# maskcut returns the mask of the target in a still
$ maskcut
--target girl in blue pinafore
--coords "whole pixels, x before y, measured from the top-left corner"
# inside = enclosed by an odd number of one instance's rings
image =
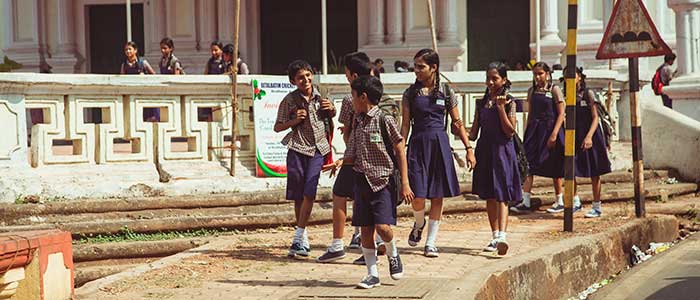
[[[586,88],[585,75],[582,68],[576,68],[576,75],[577,94],[576,99],[576,131],[575,174],[576,177],[580,177],[591,178],[593,197],[593,202],[592,209],[584,215],[589,219],[602,216],[601,201],[601,185],[600,176],[611,172],[611,164],[607,154],[606,142],[602,132],[599,128],[599,119],[597,109],[595,105],[595,96],[591,90]],[[574,197],[578,199],[578,195]]]
[[[467,159],[470,169],[475,163],[475,158],[465,130],[460,119],[454,94],[448,87],[440,88],[439,55],[431,49],[422,49],[414,57],[414,70],[417,81],[404,92],[402,104],[402,136],[407,137],[411,128],[413,132],[409,140],[408,153],[408,171],[410,187],[415,192],[415,198],[412,203],[415,221],[407,242],[414,247],[420,242],[423,230],[426,224],[425,215],[425,199],[431,199],[431,206],[429,214],[428,231],[424,252],[425,257],[438,257],[438,250],[435,243],[442,214],[443,198],[456,196],[460,194],[459,184],[456,173],[449,140],[446,130],[446,112],[450,114],[452,120],[451,131],[461,138],[467,151]]]
[[[481,129],[475,152],[477,163],[474,170],[472,191],[482,199],[487,200],[487,211],[493,238],[484,250],[490,252],[498,251],[498,255],[505,255],[509,247],[506,236],[509,209],[507,204],[521,202],[521,182],[513,139],[515,132],[515,104],[508,92],[511,83],[507,78],[507,67],[502,62],[492,62],[487,68],[486,77],[487,90],[483,99],[477,101],[474,122],[470,134],[470,139],[474,140]]]
[[[534,175],[552,178],[555,192],[557,199],[563,199],[562,188],[564,149],[564,133],[563,126],[565,105],[561,88],[552,84],[551,68],[545,62],[538,62],[532,67],[533,79],[533,85],[528,91],[527,102],[528,114],[523,144],[530,169],[530,176],[527,177],[523,187],[523,200],[519,205],[511,207],[511,211],[518,213],[530,212],[531,208],[530,196]],[[556,204],[549,210],[560,209]]]

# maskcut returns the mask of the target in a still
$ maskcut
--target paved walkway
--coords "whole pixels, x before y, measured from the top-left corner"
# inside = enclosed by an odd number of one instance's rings
[[[512,217],[508,239],[512,246],[506,257],[499,257],[481,251],[491,237],[485,213],[449,216],[444,219],[438,239],[440,258],[426,258],[422,256],[422,246],[414,248],[408,247],[406,239],[413,220],[407,218],[401,219],[395,230],[405,269],[405,278],[397,282],[389,279],[386,258],[380,258],[379,268],[382,286],[368,291],[354,289],[354,285],[365,275],[366,267],[350,264],[360,253],[351,253],[340,262],[329,264],[317,264],[313,259],[303,260],[288,259],[285,255],[293,232],[290,227],[220,237],[210,245],[209,249],[173,264],[119,281],[78,299],[185,299],[189,300],[236,299],[339,299],[343,298],[378,299],[385,297],[404,299],[445,299],[439,292],[458,290],[468,294],[475,293],[495,268],[506,268],[509,263],[509,258],[564,239],[597,232],[602,228],[611,228],[627,222],[635,209],[628,202],[606,206],[606,216],[596,220],[585,219],[578,212],[575,222],[576,233],[561,233],[562,221],[559,217],[540,212],[520,217]],[[330,225],[310,227],[310,235],[313,257],[321,255],[331,238]],[[352,230],[348,227],[346,239]]]

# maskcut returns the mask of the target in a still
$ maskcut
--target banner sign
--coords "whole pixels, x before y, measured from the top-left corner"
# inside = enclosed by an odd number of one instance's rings
[[[287,81],[264,81],[252,80],[253,91],[254,115],[254,123],[256,150],[256,175],[259,177],[286,177],[287,173],[286,159],[287,153],[287,147],[281,144],[282,139],[288,132],[288,130],[279,133],[273,132],[279,106],[285,96],[297,88]]]

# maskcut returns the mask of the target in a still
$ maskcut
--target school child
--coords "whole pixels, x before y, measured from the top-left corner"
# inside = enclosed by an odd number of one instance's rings
[[[287,94],[280,104],[274,129],[276,133],[291,128],[293,129],[282,139],[282,144],[289,148],[287,156],[287,184],[286,199],[294,201],[297,226],[293,240],[287,256],[294,258],[299,257],[304,258],[309,256],[310,246],[306,229],[315,199],[319,179],[325,155],[332,151],[326,135],[325,120],[334,116],[336,112],[332,103],[327,99],[322,99],[318,91],[313,85],[313,70],[309,63],[301,60],[291,62],[287,71],[290,82],[296,86],[296,90]]]
[[[543,62],[536,62],[532,68],[533,78],[533,85],[528,91],[526,105],[528,113],[523,144],[530,169],[530,174],[526,179],[523,188],[523,198],[520,204],[511,208],[511,212],[522,213],[531,211],[531,193],[534,175],[552,178],[558,204],[563,198],[562,186],[564,151],[564,132],[563,128],[565,103],[561,89],[553,84],[550,66]],[[558,212],[563,211],[563,206],[555,205],[547,210],[551,212]]]
[[[222,50],[223,54],[222,55],[224,63],[224,70],[223,74],[231,74],[232,70],[233,60],[233,56],[234,48],[233,44],[226,44]]]
[[[247,64],[242,60],[240,51],[238,51],[237,54],[237,74],[242,75],[246,75],[250,74],[249,68]]]
[[[207,63],[205,67],[205,74],[223,74],[225,71],[225,65],[223,59],[223,47],[222,43],[217,40],[212,42],[210,46],[211,56]]]
[[[128,41],[124,46],[124,51],[126,59],[121,66],[120,74],[155,74],[155,72],[146,59],[144,59],[138,56],[138,47],[136,43],[132,41]]]
[[[174,56],[173,52],[174,48],[174,43],[172,39],[167,37],[162,39],[160,43],[160,47],[162,55],[159,65],[161,75],[162,74],[168,74],[181,75],[185,73],[178,58]]]
[[[352,222],[353,226],[361,226],[361,243],[368,273],[357,285],[358,288],[372,288],[380,285],[377,263],[377,254],[374,239],[375,229],[387,245],[387,258],[389,262],[389,272],[394,281],[403,277],[403,266],[396,245],[391,225],[396,225],[396,206],[398,199],[394,196],[398,187],[391,183],[396,163],[400,172],[401,182],[401,197],[409,204],[414,197],[409,184],[406,157],[404,153],[404,140],[400,134],[396,122],[392,116],[384,114],[378,106],[383,93],[383,86],[378,78],[370,76],[360,76],[351,83],[354,110],[358,115],[343,161],[354,162],[353,170],[357,172],[355,181],[353,213]]]
[[[519,202],[522,198],[520,175],[513,140],[515,132],[516,108],[513,97],[507,93],[511,85],[507,77],[507,66],[501,62],[493,62],[487,66],[486,79],[487,88],[484,98],[477,101],[473,126],[470,133],[470,138],[474,139],[481,130],[475,151],[477,164],[474,169],[473,182],[473,191],[482,199],[487,200],[487,211],[493,238],[484,250],[490,252],[498,251],[498,255],[505,255],[509,247],[506,238],[509,211],[508,204]]]
[[[411,128],[413,132],[408,145],[408,173],[410,185],[415,194],[415,199],[412,204],[415,221],[408,238],[408,244],[416,247],[421,240],[423,231],[427,222],[428,230],[424,251],[425,257],[438,257],[438,249],[435,244],[442,214],[443,198],[460,195],[460,190],[447,131],[447,113],[452,118],[451,131],[460,137],[467,151],[466,157],[470,168],[475,165],[475,156],[460,118],[454,93],[450,88],[440,84],[439,67],[440,63],[438,54],[430,49],[422,49],[414,57],[414,70],[417,80],[403,93],[403,101],[401,135],[407,137]],[[425,199],[431,199],[429,222],[425,220]]]
[[[584,215],[586,218],[594,218],[602,216],[601,199],[601,185],[600,176],[611,172],[611,164],[607,154],[606,142],[602,132],[599,128],[599,118],[596,105],[594,92],[586,87],[585,80],[586,76],[583,72],[583,68],[576,68],[576,84],[577,88],[576,103],[576,131],[575,176],[580,177],[591,178],[593,195],[594,198],[591,210]],[[574,198],[579,199],[578,194]]]
[[[345,257],[343,238],[346,219],[347,202],[348,198],[352,198],[353,193],[355,173],[351,164],[341,165],[338,160],[333,167],[332,173],[338,168],[340,169],[333,187],[333,239],[326,252],[321,256],[317,258],[317,262],[325,263],[341,259]],[[369,62],[369,58],[364,52],[354,52],[346,55],[343,59],[345,67],[345,74],[349,84],[355,79],[363,75],[370,75],[371,71]],[[339,116],[339,122],[343,124],[343,139],[347,146],[353,126],[354,114],[352,103],[352,95],[347,95],[343,100]],[[349,249],[360,249],[360,236],[359,227],[355,227],[355,231],[351,239]]]

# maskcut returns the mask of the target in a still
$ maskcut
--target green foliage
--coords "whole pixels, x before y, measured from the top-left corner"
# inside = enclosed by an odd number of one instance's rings
[[[119,231],[121,232],[115,234],[81,235],[79,239],[74,241],[74,244],[93,244],[117,242],[149,241],[168,240],[183,238],[191,238],[198,237],[215,236],[225,234],[237,233],[240,231],[233,229],[222,228],[218,229],[202,229],[182,231],[163,232],[151,233],[139,233],[135,232],[127,226],[125,226]]]
[[[13,70],[18,69],[22,69],[23,65],[12,60],[5,56],[2,64],[0,64],[0,72],[10,72]]]

